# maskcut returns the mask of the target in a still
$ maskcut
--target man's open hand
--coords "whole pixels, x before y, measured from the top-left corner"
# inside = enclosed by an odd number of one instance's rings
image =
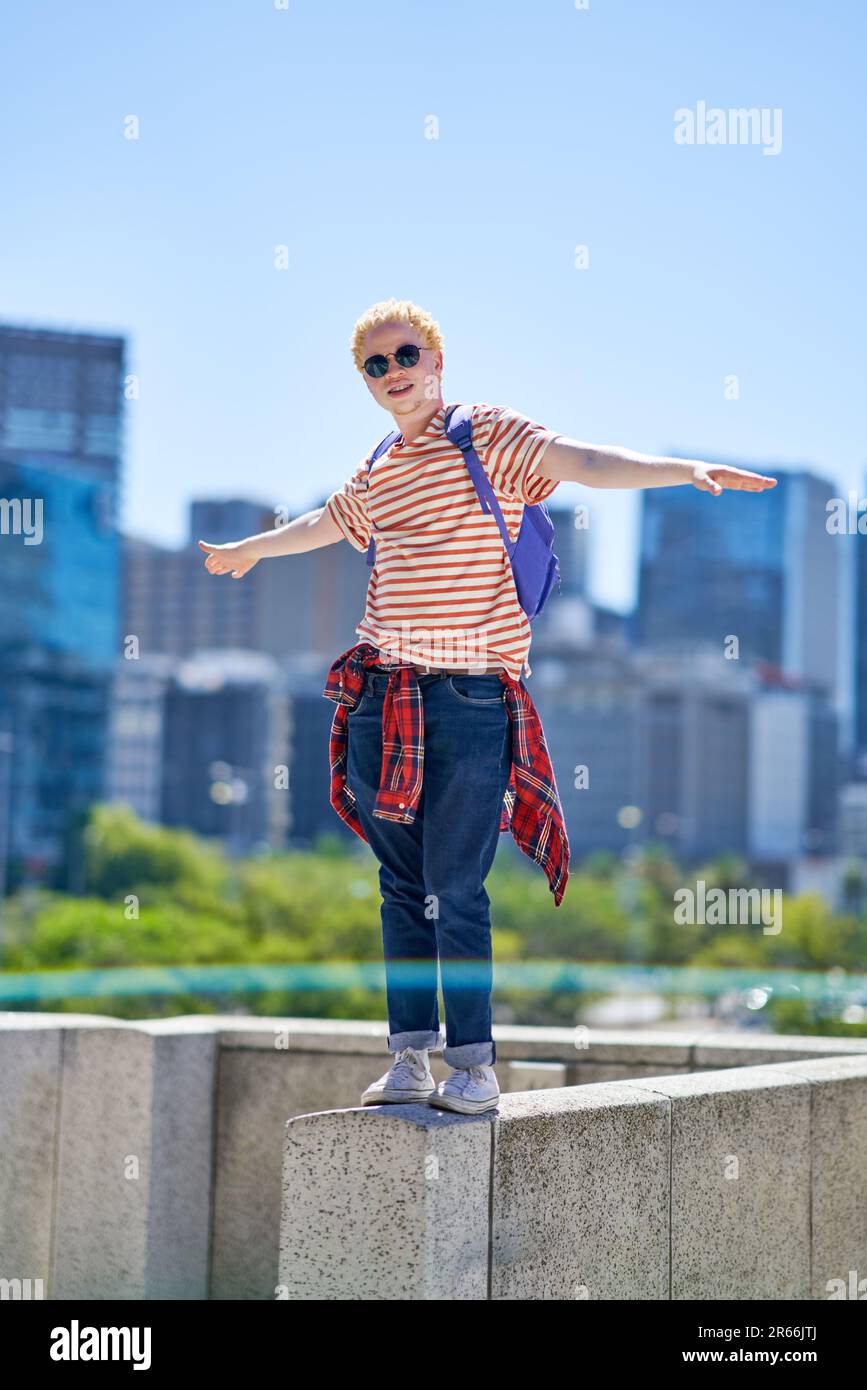
[[[692,477],[693,486],[719,496],[723,490],[743,490],[757,492],[764,491],[776,485],[778,479],[732,466],[698,464],[694,469]]]
[[[261,557],[254,543],[248,540],[223,544],[211,545],[199,539],[198,544],[206,554],[205,567],[212,574],[223,574],[230,573],[233,578],[241,578],[252,569]]]

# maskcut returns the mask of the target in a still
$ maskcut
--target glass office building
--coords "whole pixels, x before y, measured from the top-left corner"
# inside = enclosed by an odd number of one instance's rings
[[[103,793],[108,687],[120,647],[120,540],[117,527],[118,493],[121,473],[125,344],[122,338],[0,324],[0,618],[0,730],[6,763],[0,808],[0,881],[54,877],[59,886],[75,886],[70,828]]]
[[[842,656],[838,623],[843,598],[840,539],[828,532],[826,502],[835,495],[833,485],[808,473],[779,471],[777,487],[759,495],[729,490],[716,498],[691,486],[648,489],[643,495],[637,637],[641,646],[689,648],[703,644],[723,653],[731,636],[738,639],[737,660],[760,660],[826,688],[834,701],[841,697]]]

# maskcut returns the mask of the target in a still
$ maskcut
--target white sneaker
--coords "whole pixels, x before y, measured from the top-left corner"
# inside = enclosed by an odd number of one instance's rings
[[[398,1053],[395,1061],[389,1070],[366,1090],[361,1097],[361,1105],[368,1105],[386,1102],[422,1102],[428,1100],[437,1087],[430,1070],[427,1049],[421,1050],[406,1047]]]
[[[430,1105],[466,1113],[478,1113],[496,1107],[500,1095],[500,1091],[493,1065],[476,1065],[469,1068],[453,1069],[449,1078],[438,1086],[430,1099]]]

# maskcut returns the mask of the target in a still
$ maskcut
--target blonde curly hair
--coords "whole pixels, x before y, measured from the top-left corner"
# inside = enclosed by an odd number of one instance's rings
[[[393,298],[373,304],[356,322],[351,338],[350,346],[357,369],[363,371],[363,345],[365,336],[369,331],[386,323],[398,321],[409,324],[423,336],[426,346],[433,351],[443,350],[443,338],[439,325],[429,313],[410,301]]]

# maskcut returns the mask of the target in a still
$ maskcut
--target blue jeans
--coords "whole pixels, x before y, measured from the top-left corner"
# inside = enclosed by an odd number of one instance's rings
[[[424,757],[421,795],[415,821],[409,825],[374,817],[372,811],[379,784],[382,759],[382,713],[389,675],[369,669],[362,697],[348,715],[347,777],[368,842],[380,863],[381,915],[389,1026],[388,1049],[396,1053],[405,1047],[440,1049],[449,1066],[463,1068],[497,1061],[491,1026],[492,957],[489,897],[483,885],[496,853],[502,804],[511,769],[511,732],[502,683],[496,673],[467,675],[438,672],[417,675],[424,706]],[[438,1008],[437,958],[440,964],[446,1020],[445,1043],[442,1047]]]

